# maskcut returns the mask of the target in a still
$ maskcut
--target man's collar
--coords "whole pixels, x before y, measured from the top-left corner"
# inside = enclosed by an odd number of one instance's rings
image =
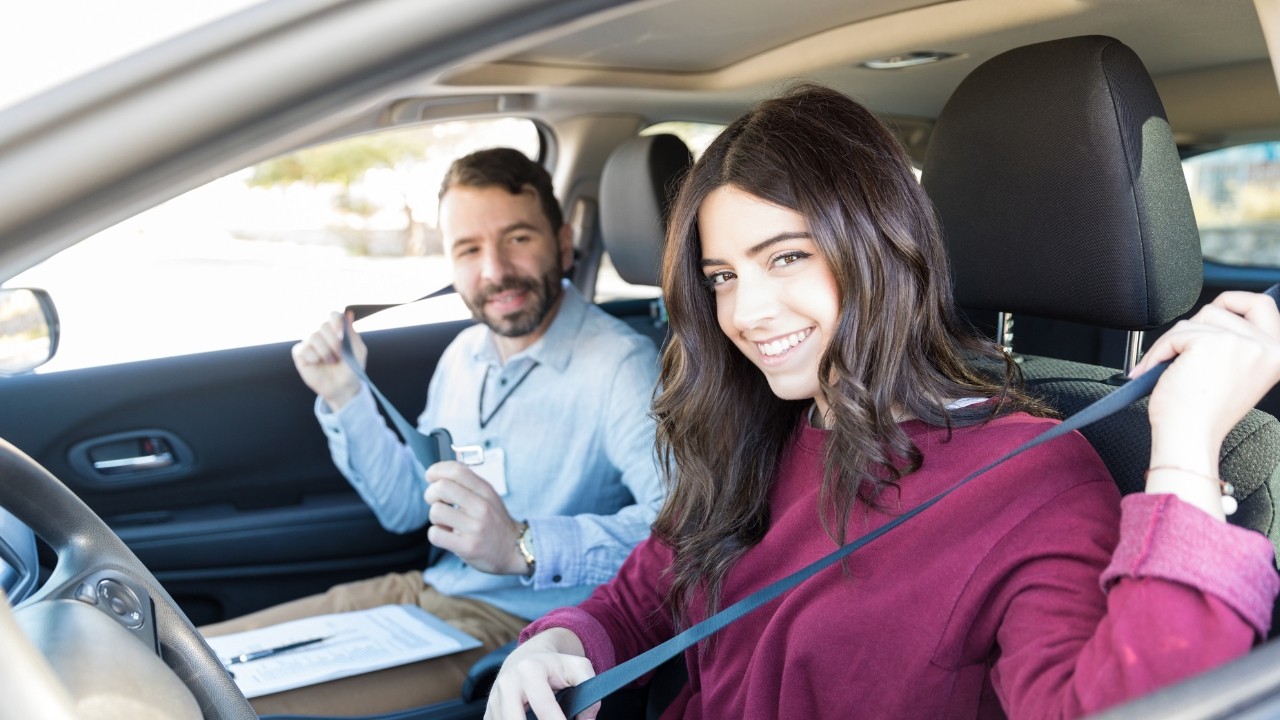
[[[570,360],[588,305],[580,292],[570,281],[562,280],[562,296],[552,322],[541,338],[528,348],[508,358],[507,363],[517,362],[524,357],[561,372],[566,368]],[[496,366],[502,365],[492,330],[486,328],[485,339],[475,356],[476,361]]]

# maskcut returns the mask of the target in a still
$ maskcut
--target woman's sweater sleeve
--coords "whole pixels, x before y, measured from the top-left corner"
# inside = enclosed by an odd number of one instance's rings
[[[1001,653],[992,672],[992,684],[1010,718],[1073,717],[1099,711],[1179,681],[1244,654],[1267,633],[1272,605],[1280,588],[1271,543],[1259,533],[1219,522],[1173,496],[1137,493],[1124,498],[1121,504],[1120,540],[1100,578],[1101,606],[1086,593],[1042,593],[1045,582],[1032,571],[1014,570],[1015,581],[1003,588],[1005,614],[998,636]],[[1075,507],[1075,512],[1059,507],[1056,512],[1042,514],[1064,519],[1068,526],[1047,529],[1065,538],[1050,552],[1058,562],[1073,555],[1072,542],[1080,536],[1068,528],[1073,515],[1078,529],[1094,521],[1085,507]],[[1067,505],[1084,494],[1076,491],[1061,498]]]
[[[580,606],[557,609],[530,624],[521,634],[521,642],[546,629],[556,627],[568,629],[578,636],[595,671],[600,673],[670,638],[674,633],[674,627],[665,602],[673,554],[669,548],[651,536],[637,546],[624,563],[613,580],[600,586]]]

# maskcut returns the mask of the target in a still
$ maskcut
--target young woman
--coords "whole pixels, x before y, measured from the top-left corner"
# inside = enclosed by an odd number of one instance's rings
[[[857,102],[824,87],[802,86],[760,105],[728,127],[699,160],[682,188],[671,218],[663,277],[672,330],[655,407],[659,446],[671,462],[671,494],[649,540],[637,547],[616,578],[578,607],[558,610],[531,625],[498,677],[487,718],[521,718],[527,704],[541,719],[562,717],[551,694],[623,661],[924,501],[1057,422],[1015,387],[1016,372],[992,344],[971,337],[956,320],[940,230],[904,152],[887,128]],[[1182,352],[1151,401],[1156,439],[1148,493],[1122,499],[1102,463],[1078,433],[1041,446],[970,482],[927,511],[685,653],[690,682],[663,717],[701,718],[1077,716],[1105,707],[1244,653],[1267,630],[1278,583],[1267,538],[1224,523],[1215,471],[1219,446],[1228,429],[1280,375],[1280,317],[1269,299],[1234,293],[1161,339],[1140,369]],[[1171,397],[1197,391],[1208,374],[1219,383],[1211,412],[1164,414]],[[973,367],[984,358],[1006,369],[1003,383],[991,383]],[[1251,372],[1222,371],[1247,356]]]

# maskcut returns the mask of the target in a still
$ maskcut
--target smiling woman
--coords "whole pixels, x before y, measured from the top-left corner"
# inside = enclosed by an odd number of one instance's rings
[[[818,385],[819,363],[839,325],[838,291],[835,280],[802,216],[728,184],[711,192],[703,203],[698,222],[703,254],[702,267],[715,294],[717,316],[721,331],[761,370],[775,396],[790,400],[816,399],[818,418],[828,417],[828,404]]]

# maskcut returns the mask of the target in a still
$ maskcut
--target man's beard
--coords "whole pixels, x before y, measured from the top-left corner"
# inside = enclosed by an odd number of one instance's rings
[[[554,269],[540,278],[518,277],[509,278],[501,285],[488,285],[480,289],[475,296],[463,298],[475,319],[489,327],[495,333],[504,337],[522,337],[535,331],[546,318],[562,294],[559,274]],[[527,292],[532,300],[521,311],[497,317],[486,314],[485,305],[492,296],[511,291]]]

